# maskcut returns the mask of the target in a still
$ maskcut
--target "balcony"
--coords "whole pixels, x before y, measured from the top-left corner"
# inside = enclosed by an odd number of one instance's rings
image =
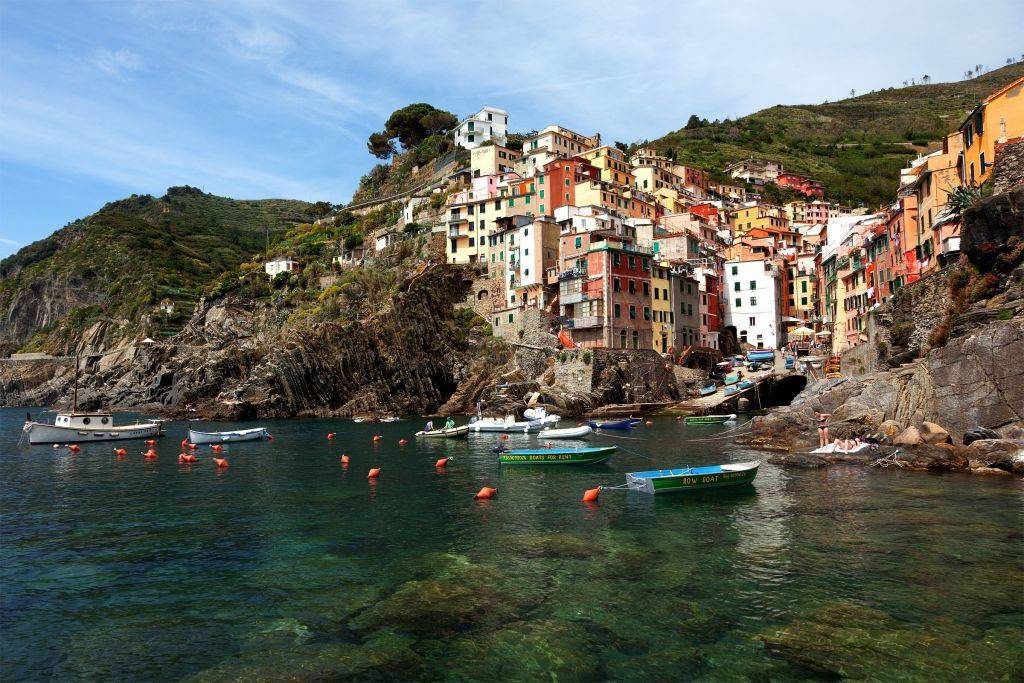
[[[567,327],[578,329],[602,327],[603,323],[603,318],[596,316],[588,316],[586,317],[579,317],[568,319]]]
[[[559,273],[558,278],[559,282],[566,280],[584,278],[587,276],[587,269],[585,268],[576,267],[574,268],[568,269]]]
[[[451,238],[458,238],[460,235],[460,230],[458,227],[449,225],[448,236]]]

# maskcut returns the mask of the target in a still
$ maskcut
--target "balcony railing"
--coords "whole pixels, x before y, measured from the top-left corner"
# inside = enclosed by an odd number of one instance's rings
[[[598,316],[588,316],[586,317],[579,317],[568,319],[568,327],[577,329],[601,327],[603,324],[603,319]]]

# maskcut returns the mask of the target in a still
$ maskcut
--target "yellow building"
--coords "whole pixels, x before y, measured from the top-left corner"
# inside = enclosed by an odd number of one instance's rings
[[[493,144],[476,147],[470,151],[470,164],[473,177],[487,176],[501,174],[514,170],[514,165],[520,161],[522,154],[512,149]]]
[[[958,165],[959,182],[966,185],[980,185],[989,179],[994,161],[996,143],[1024,135],[1024,76],[990,95],[980,104],[973,111],[961,125],[959,130],[963,143],[963,156]]]
[[[752,229],[760,229],[772,231],[789,230],[789,221],[782,208],[763,204],[756,205],[742,208],[729,213],[729,221],[733,228],[734,235],[739,236],[745,234]]]
[[[630,186],[634,184],[630,166],[623,152],[617,148],[606,145],[585,151],[577,155],[586,160],[600,171],[601,180],[611,183]]]
[[[453,196],[454,201],[449,205],[448,228],[446,238],[446,250],[447,262],[455,264],[484,263],[494,263],[497,259],[491,248],[499,229],[498,219],[515,216],[523,216],[539,213],[535,197],[535,188],[532,181],[521,181],[517,175],[493,185],[475,191],[471,190]],[[486,183],[491,179],[484,177],[474,179],[474,183]]]
[[[654,263],[652,269],[651,281],[652,339],[654,350],[660,353],[667,353],[670,348],[675,348],[674,317],[670,294],[672,285],[669,265]]]
[[[902,178],[904,182],[900,192],[904,195],[914,195],[917,207],[917,242],[920,246],[918,259],[922,274],[938,267],[939,263],[936,255],[959,250],[959,230],[958,223],[945,220],[944,214],[947,208],[949,193],[960,184],[958,161],[964,158],[962,143],[964,139],[960,131],[946,136],[942,149],[924,157],[923,162],[906,169]]]

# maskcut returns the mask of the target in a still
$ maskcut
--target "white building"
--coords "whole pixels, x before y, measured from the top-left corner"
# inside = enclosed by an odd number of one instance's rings
[[[724,268],[725,327],[734,327],[739,341],[758,348],[778,348],[782,341],[780,275],[776,265],[767,259],[725,261]]]
[[[492,140],[499,145],[505,145],[508,119],[508,111],[489,106],[485,106],[478,112],[468,117],[458,124],[454,132],[456,145],[469,149],[478,148],[482,143]]]
[[[286,257],[281,257],[272,260],[265,263],[265,272],[271,279],[281,272],[298,272],[301,266],[293,259]]]

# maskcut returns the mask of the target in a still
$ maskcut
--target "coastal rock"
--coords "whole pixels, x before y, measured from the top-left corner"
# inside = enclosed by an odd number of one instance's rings
[[[924,443],[920,431],[914,427],[907,427],[892,440],[895,446],[916,446]]]
[[[905,469],[936,472],[964,470],[969,468],[968,458],[956,447],[949,444],[927,445],[923,444],[915,447],[908,448],[897,454],[896,458],[901,467]]]
[[[924,421],[919,430],[920,437],[923,442],[930,445],[935,445],[945,443],[952,443],[952,439],[948,431],[933,422]]]
[[[903,427],[897,422],[893,420],[885,420],[879,427],[879,432],[890,439],[890,440],[895,438],[903,431]]]
[[[1020,475],[1024,475],[1024,441],[1004,439],[982,439],[973,442],[965,450],[965,454],[976,466],[993,468]]]
[[[963,442],[964,446],[972,444],[975,441],[985,439],[999,439],[1000,437],[999,433],[994,430],[982,427],[975,427],[975,428],[968,430],[964,433]]]

